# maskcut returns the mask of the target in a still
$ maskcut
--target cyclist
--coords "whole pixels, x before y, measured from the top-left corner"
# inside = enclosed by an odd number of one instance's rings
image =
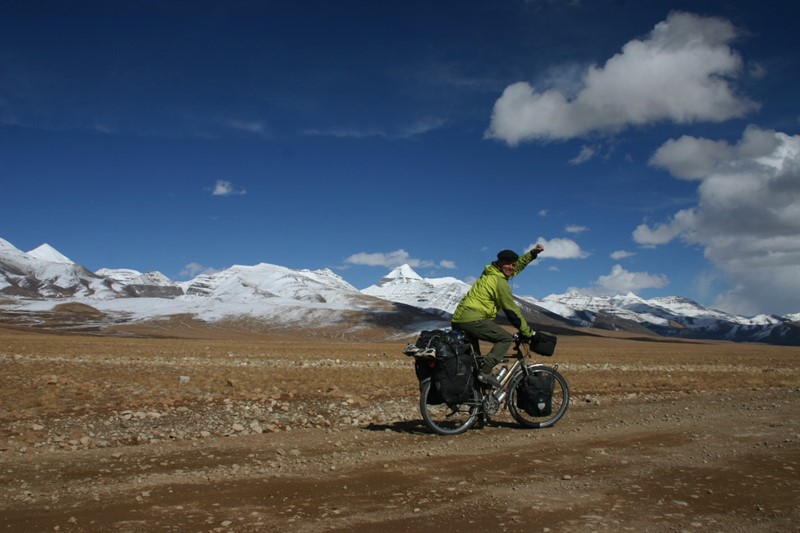
[[[490,373],[495,366],[500,363],[513,341],[513,335],[494,322],[498,311],[502,310],[507,318],[523,337],[531,337],[533,333],[513,298],[508,280],[518,274],[544,250],[543,244],[536,244],[534,248],[521,256],[510,250],[502,250],[497,255],[497,260],[486,266],[481,276],[473,285],[459,304],[452,318],[452,328],[463,331],[472,344],[476,352],[479,353],[479,339],[493,343],[493,347],[486,356],[478,377],[479,380],[496,388],[500,388],[500,382]]]

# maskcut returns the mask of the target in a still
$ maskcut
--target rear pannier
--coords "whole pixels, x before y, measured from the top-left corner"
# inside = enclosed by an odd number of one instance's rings
[[[434,386],[428,398],[428,403],[436,403],[459,404],[472,398],[473,382],[473,359],[471,346],[459,330],[431,330],[422,331],[416,342],[407,346],[404,353],[415,356],[415,370],[418,378],[421,382],[428,378],[432,379]]]

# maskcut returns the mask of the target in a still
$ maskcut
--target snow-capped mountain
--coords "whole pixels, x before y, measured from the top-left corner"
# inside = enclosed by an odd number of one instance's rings
[[[390,301],[418,307],[434,314],[445,315],[452,315],[460,301],[471,287],[462,281],[452,277],[435,278],[427,279],[420,277],[409,265],[405,264],[394,269],[376,284],[361,290],[362,293]]]
[[[46,298],[60,298],[77,296],[96,297],[113,297],[114,291],[106,279],[93,273],[84,267],[73,262],[50,246],[45,244],[27,253],[22,252],[4,239],[0,239],[0,293],[11,295]]]
[[[3,300],[0,308],[15,316],[53,311],[58,304],[74,302],[88,305],[104,314],[115,323],[154,320],[176,315],[190,315],[199,320],[213,322],[240,319],[258,321],[270,328],[292,328],[300,325],[307,330],[335,327],[342,332],[363,329],[365,324],[404,328],[407,323],[431,320],[430,315],[412,308],[404,310],[405,317],[394,317],[396,306],[390,302],[363,294],[330,270],[295,270],[264,263],[253,266],[236,265],[215,274],[199,276],[189,281],[178,283],[157,272],[142,273],[129,269],[100,269],[95,274],[75,263],[64,261],[64,257],[51,248],[39,248],[38,254],[24,253],[0,238],[0,294],[16,297],[16,301]]]
[[[792,318],[763,315],[752,317],[742,317],[705,307],[689,299],[681,297],[660,297],[647,300],[631,293],[611,297],[586,295],[572,292],[562,295],[551,295],[540,301],[530,298],[526,299],[571,321],[577,326],[600,327],[615,329],[627,329],[627,323],[637,323],[660,335],[674,337],[716,339],[793,344],[798,341],[799,328],[790,326]]]
[[[72,260],[65,256],[48,244],[46,243],[26,253],[28,256],[50,262],[68,264],[73,264]],[[7,245],[10,244],[5,241],[2,241]]]
[[[76,302],[86,304],[117,321],[157,320],[164,317],[185,314],[210,323],[244,317],[277,328],[302,326],[306,328],[329,328],[344,332],[379,326],[406,333],[448,325],[450,316],[470,286],[452,277],[422,278],[408,264],[394,269],[374,285],[360,291],[330,270],[295,270],[265,263],[250,266],[236,265],[217,273],[199,276],[187,282],[175,282],[158,272],[143,273],[128,269],[103,269],[93,272],[74,262],[50,246],[43,245],[26,253],[0,238],[0,294],[8,297],[0,301],[0,310],[9,315],[52,311],[58,303]],[[641,334],[688,338],[720,339],[800,345],[800,315],[741,317],[704,307],[688,299],[677,297],[643,299],[633,294],[606,297],[570,293],[549,296],[542,300],[529,297],[516,298],[531,325],[561,331],[580,328],[620,330]]]
[[[107,279],[112,283],[112,287],[116,292],[125,293],[129,296],[138,297],[159,297],[170,298],[182,295],[184,291],[180,284],[174,282],[164,275],[157,271],[144,273],[130,269],[110,269],[104,268],[97,271],[97,275]]]

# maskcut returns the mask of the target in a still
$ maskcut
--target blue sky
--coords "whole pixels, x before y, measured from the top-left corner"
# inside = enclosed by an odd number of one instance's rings
[[[359,289],[372,284],[392,268],[407,262],[423,276],[474,279],[501,248],[523,251],[542,241],[546,252],[514,282],[515,293],[540,298],[574,289],[601,294],[633,292],[643,297],[679,295],[731,312],[746,314],[800,312],[800,44],[795,33],[800,7],[784,1],[455,0],[451,1],[156,1],[6,0],[0,4],[0,236],[26,252],[46,242],[84,266],[159,271],[177,281],[237,264],[273,263],[293,268],[330,268]]]

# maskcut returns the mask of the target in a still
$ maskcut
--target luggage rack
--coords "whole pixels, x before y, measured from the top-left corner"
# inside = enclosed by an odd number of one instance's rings
[[[403,353],[408,356],[430,359],[436,358],[436,352],[434,348],[430,347],[422,349],[414,344],[408,344],[405,348]]]

